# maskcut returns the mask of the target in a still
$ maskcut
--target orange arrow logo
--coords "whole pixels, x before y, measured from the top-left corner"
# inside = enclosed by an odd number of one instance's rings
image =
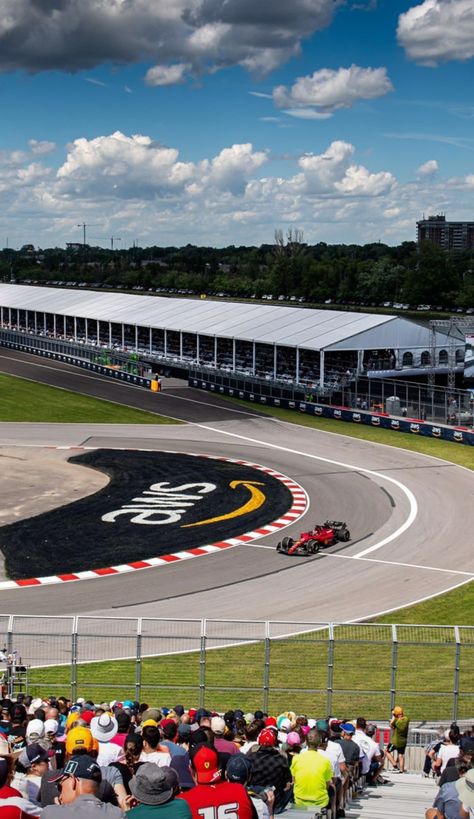
[[[265,485],[261,482],[240,480],[231,481],[229,485],[231,489],[235,489],[241,485],[245,486],[249,491],[251,496],[249,500],[243,505],[234,511],[216,517],[193,523],[184,525],[180,528],[188,528],[198,526],[207,525],[222,521],[231,519],[248,514],[262,506],[266,500],[265,494],[256,487]]]

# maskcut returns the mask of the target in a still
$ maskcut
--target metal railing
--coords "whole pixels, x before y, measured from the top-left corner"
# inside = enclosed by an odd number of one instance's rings
[[[439,720],[471,718],[474,713],[474,627],[369,623],[267,622],[256,621],[130,618],[0,615],[0,640],[4,640],[7,655],[15,653],[17,666],[29,671],[10,679],[11,688],[35,694],[67,694],[74,700],[78,695],[93,697],[97,700],[129,698],[171,705],[181,700],[190,705],[204,705],[224,710],[229,706],[276,711],[286,710],[346,716],[367,712],[374,719],[387,719],[395,703],[401,702],[412,718]]]
[[[98,365],[115,365],[135,376],[143,376],[151,368],[169,374],[206,381],[215,385],[217,391],[223,386],[252,393],[257,397],[328,403],[358,410],[385,411],[397,416],[404,416],[453,425],[470,426],[474,423],[474,395],[473,390],[445,387],[384,377],[370,379],[351,370],[351,376],[328,377],[323,388],[312,380],[295,382],[294,374],[274,379],[272,374],[258,376],[247,372],[203,364],[197,365],[195,361],[172,354],[131,347],[128,352],[100,345],[84,337],[75,341],[64,339],[51,333],[36,335],[30,330],[9,329],[0,326],[0,344],[11,344],[51,357],[56,353],[62,356],[84,359]],[[417,373],[420,378],[424,369],[420,366]]]

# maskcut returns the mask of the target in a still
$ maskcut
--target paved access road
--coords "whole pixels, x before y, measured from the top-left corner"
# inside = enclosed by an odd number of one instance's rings
[[[446,590],[474,578],[474,556],[469,534],[474,527],[474,474],[454,465],[405,451],[287,424],[233,407],[214,397],[179,387],[158,395],[34,357],[0,350],[0,370],[51,383],[142,408],[152,407],[164,413],[194,421],[184,426],[46,425],[0,424],[0,445],[140,447],[223,455],[255,462],[281,471],[305,487],[312,502],[306,517],[294,527],[298,532],[327,517],[347,519],[354,539],[348,544],[332,548],[313,558],[292,558],[275,553],[276,535],[215,554],[136,573],[2,593],[2,611],[27,614],[94,613],[99,615],[232,618],[304,621],[360,619]]]

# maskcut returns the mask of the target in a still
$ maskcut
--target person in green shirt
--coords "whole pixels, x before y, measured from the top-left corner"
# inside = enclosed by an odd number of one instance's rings
[[[390,724],[392,731],[391,741],[385,752],[385,756],[393,766],[395,770],[401,773],[405,773],[405,752],[408,739],[409,722],[409,718],[404,714],[403,710],[399,705],[393,709]],[[397,758],[395,759],[393,755],[396,750]]]
[[[169,767],[160,767],[156,764],[150,762],[141,764],[130,781],[129,786],[132,795],[128,799],[131,808],[127,816],[134,819],[172,819],[191,819],[191,811],[187,803],[182,799],[176,799],[175,796],[179,789],[177,773]]]
[[[293,787],[294,803],[298,807],[314,806],[324,808],[328,806],[330,801],[328,787],[332,781],[333,773],[330,761],[318,751],[321,739],[319,732],[315,729],[311,729],[308,733],[306,739],[308,750],[294,756],[291,765],[291,771],[293,779]]]

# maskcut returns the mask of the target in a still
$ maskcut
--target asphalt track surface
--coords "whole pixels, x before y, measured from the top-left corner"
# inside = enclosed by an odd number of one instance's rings
[[[474,576],[474,556],[471,536],[474,526],[474,474],[455,465],[402,450],[287,424],[222,402],[218,398],[176,385],[157,395],[68,366],[0,348],[0,371],[156,412],[190,422],[180,426],[150,426],[15,424],[0,424],[0,446],[45,446],[134,447],[204,453],[248,460],[281,471],[305,487],[312,504],[305,517],[284,534],[294,534],[327,517],[347,520],[353,539],[311,558],[293,558],[275,553],[277,534],[218,553],[126,575],[117,575],[86,581],[1,592],[2,613],[39,614],[92,614],[100,616],[198,618],[291,621],[298,623],[363,619],[439,593],[472,580]]]

